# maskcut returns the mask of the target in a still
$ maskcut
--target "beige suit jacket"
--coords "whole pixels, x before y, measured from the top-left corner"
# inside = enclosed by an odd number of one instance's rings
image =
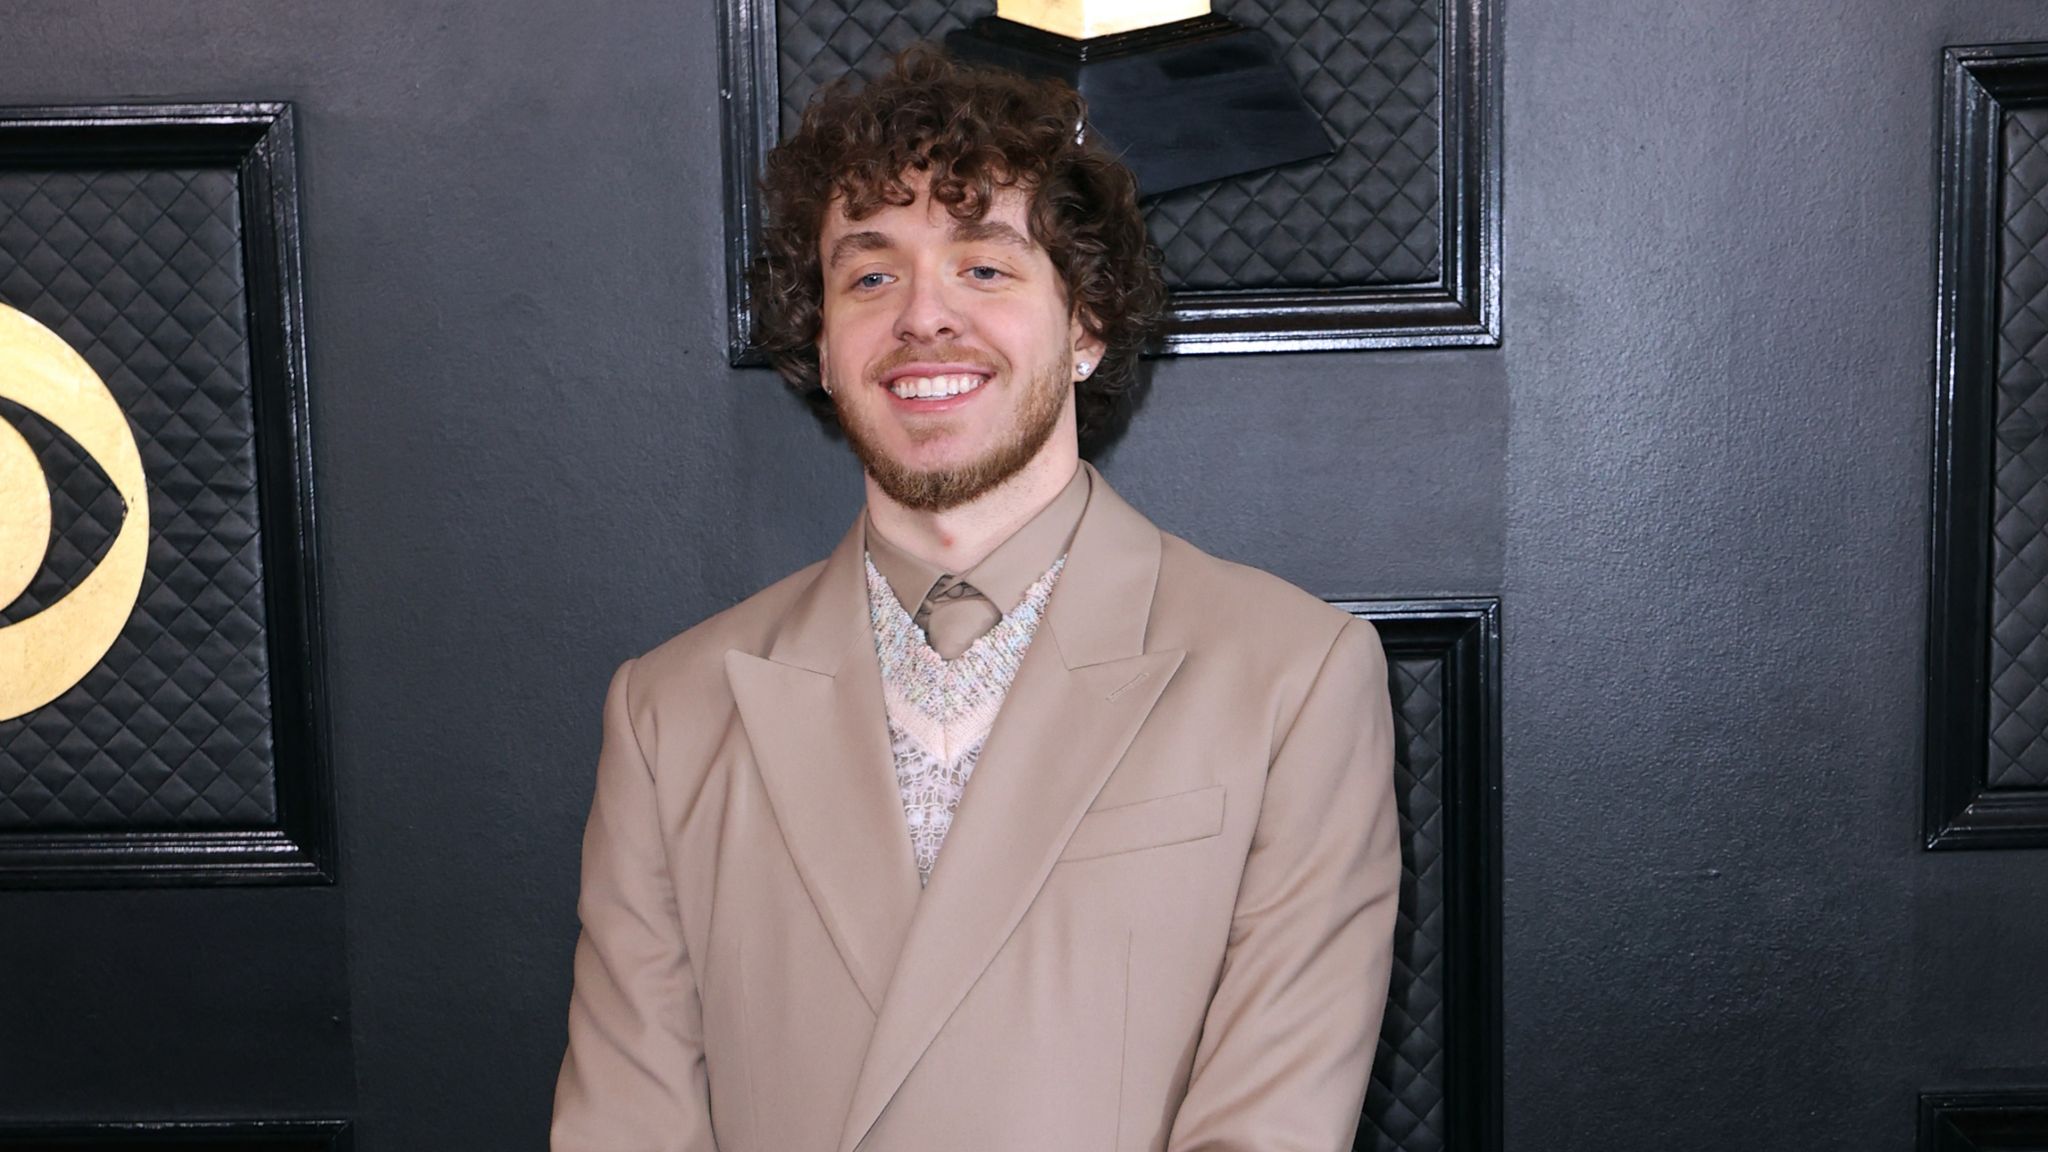
[[[1061,579],[961,803],[928,888],[920,890],[894,774],[863,576],[864,518],[829,556],[621,668],[608,693],[596,791],[586,833],[568,1042],[554,1106],[555,1152],[1070,1152],[1153,1149],[1330,1152],[1351,1147],[1386,997],[1400,868],[1385,660],[1372,628],[1263,573],[1211,558],[1148,523],[1096,477]]]

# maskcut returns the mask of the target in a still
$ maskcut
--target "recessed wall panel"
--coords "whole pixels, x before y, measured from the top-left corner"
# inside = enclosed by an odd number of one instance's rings
[[[1311,6],[1292,0],[1218,0],[1213,9],[1270,40],[1336,150],[1329,156],[1167,193],[1142,205],[1174,300],[1166,351],[1211,352],[1497,344],[1498,340],[1498,121],[1490,10],[1484,0],[1342,0]],[[720,19],[725,40],[727,205],[734,362],[750,362],[751,323],[745,278],[759,224],[755,186],[766,150],[795,126],[805,104],[822,86],[848,73],[877,75],[891,54],[919,40],[939,39],[994,11],[992,0],[956,5],[918,0],[725,0]]]
[[[1943,134],[1930,594],[1924,843],[1934,849],[2048,846],[2048,532],[2048,223],[2048,43],[1949,49]]]
[[[1500,1147],[1499,1077],[1498,724],[1498,607],[1493,601],[1350,602],[1340,606],[1374,623],[1385,646],[1394,716],[1396,792],[1403,856],[1403,874],[1388,1002],[1355,1149],[1377,1152],[1493,1152]]]
[[[326,880],[331,837],[320,699],[320,639],[300,312],[291,112],[283,104],[0,109],[0,479],[10,523],[0,540],[0,885]]]

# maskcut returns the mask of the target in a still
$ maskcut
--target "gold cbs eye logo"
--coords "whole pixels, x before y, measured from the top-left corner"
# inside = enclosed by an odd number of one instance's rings
[[[60,599],[25,619],[0,627],[0,720],[12,719],[49,703],[78,683],[107,653],[123,628],[139,596],[148,549],[148,507],[140,455],[126,419],[114,397],[84,359],[55,333],[21,312],[0,303],[0,396],[33,412],[72,439],[104,471],[126,506],[113,543],[85,578]],[[26,590],[43,563],[50,540],[52,509],[49,485],[35,454],[17,428],[0,418],[0,608],[12,603]]]

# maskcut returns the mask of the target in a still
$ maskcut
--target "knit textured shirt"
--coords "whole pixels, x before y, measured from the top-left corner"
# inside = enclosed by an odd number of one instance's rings
[[[1039,625],[1065,562],[1064,554],[1086,504],[1089,484],[1083,469],[1048,506],[966,574],[955,576],[925,563],[887,541],[869,522],[866,572],[870,610],[897,779],[921,884],[927,883],[956,810],[992,726]],[[985,597],[1003,610],[992,626],[949,660],[933,649],[922,625],[934,611],[961,611],[959,586],[965,584],[971,597]]]

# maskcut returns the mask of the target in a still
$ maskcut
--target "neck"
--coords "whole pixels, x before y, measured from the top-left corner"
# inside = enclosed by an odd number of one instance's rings
[[[876,528],[898,547],[948,572],[960,573],[972,568],[1053,501],[1073,477],[1080,461],[1073,437],[1055,434],[1025,468],[967,504],[936,512],[912,510],[888,498],[870,478],[865,481],[869,511]]]

